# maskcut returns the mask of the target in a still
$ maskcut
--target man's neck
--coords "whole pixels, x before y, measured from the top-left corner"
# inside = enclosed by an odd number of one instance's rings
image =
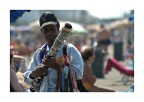
[[[53,43],[49,42],[47,42],[47,43],[50,49],[52,47]]]

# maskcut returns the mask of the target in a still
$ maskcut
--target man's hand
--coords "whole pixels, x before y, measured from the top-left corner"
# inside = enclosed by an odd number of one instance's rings
[[[59,70],[60,66],[56,61],[56,59],[55,58],[51,58],[47,57],[48,58],[44,58],[42,62],[43,64],[50,68],[52,68],[58,70]]]
[[[36,66],[38,67],[34,70],[32,72],[30,75],[32,78],[37,78],[35,77],[47,75],[48,71],[49,70],[45,67],[47,66]]]

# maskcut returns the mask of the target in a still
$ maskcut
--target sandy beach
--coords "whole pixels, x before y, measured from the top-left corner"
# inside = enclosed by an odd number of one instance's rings
[[[106,76],[105,74],[105,78],[100,78],[102,79],[98,78],[97,79],[97,80],[95,84],[96,86],[103,87],[117,91],[129,91],[131,86],[134,82],[134,77],[128,76],[128,80],[126,84],[125,85],[123,81],[122,83],[122,80],[123,74],[122,74],[116,70],[114,69],[112,69]]]
[[[109,73],[105,75],[105,78],[97,78],[97,80],[95,84],[96,86],[108,88],[116,91],[129,91],[131,86],[134,82],[134,77],[128,76],[127,75],[127,80],[125,84],[122,80],[123,74],[121,73],[117,70],[113,68],[112,69]],[[110,48],[108,49],[109,53],[109,57],[113,57],[113,47],[112,45],[108,47]],[[123,64],[121,65],[125,65],[125,62],[124,61],[119,63]]]

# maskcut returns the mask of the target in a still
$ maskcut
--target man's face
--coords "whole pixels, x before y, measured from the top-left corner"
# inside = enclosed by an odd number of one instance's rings
[[[59,32],[56,25],[47,25],[43,27],[42,30],[42,35],[47,42],[52,42],[53,43],[58,35],[59,33]]]

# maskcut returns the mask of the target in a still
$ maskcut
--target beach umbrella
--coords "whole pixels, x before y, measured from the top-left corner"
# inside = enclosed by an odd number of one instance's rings
[[[100,26],[98,25],[88,25],[84,27],[90,32],[96,32],[100,30]]]
[[[73,29],[72,32],[73,34],[82,35],[87,33],[88,31],[81,25],[77,23],[68,21],[63,21],[59,20],[60,24],[60,30],[64,25],[66,23],[70,23],[71,24]],[[31,30],[32,31],[38,31],[40,27],[39,24],[39,20],[37,20],[35,21],[30,23],[29,26]]]
[[[130,25],[130,23],[128,19],[122,19],[124,20],[119,20],[114,22],[110,24],[109,29],[118,28],[124,27]]]
[[[36,32],[40,31],[39,28],[40,30],[39,20],[37,20],[35,21],[30,23],[29,25],[30,29],[32,32]]]
[[[66,23],[70,23],[72,26],[72,33],[78,35],[84,35],[88,33],[88,31],[80,24],[75,22],[67,21],[60,21],[60,30],[64,25]]]

